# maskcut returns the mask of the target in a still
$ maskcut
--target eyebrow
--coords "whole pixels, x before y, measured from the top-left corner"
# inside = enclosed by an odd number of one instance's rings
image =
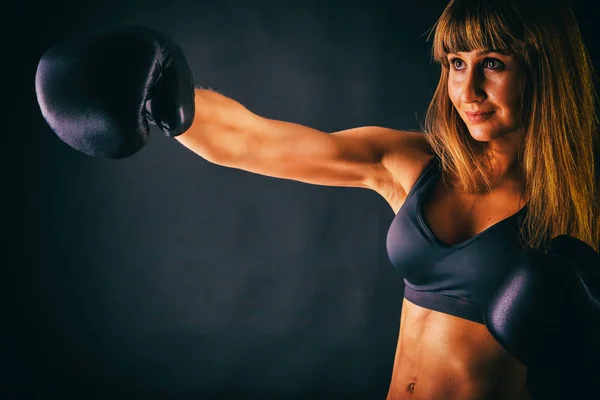
[[[497,53],[508,56],[511,55],[509,51],[505,49],[487,49],[485,50],[481,50],[476,52],[476,56],[481,56],[486,55],[490,53]],[[450,52],[447,54],[457,55],[461,52]]]

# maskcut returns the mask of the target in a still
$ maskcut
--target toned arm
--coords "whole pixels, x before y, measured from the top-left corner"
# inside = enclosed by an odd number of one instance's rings
[[[381,192],[380,188],[402,183],[402,170],[410,171],[410,164],[416,153],[426,151],[421,133],[401,131],[374,126],[362,127],[332,133],[328,133],[293,123],[264,118],[253,113],[239,103],[213,91],[196,90],[196,114],[194,123],[188,131],[177,138],[183,145],[213,163],[268,176],[327,186],[348,186],[368,188]]]

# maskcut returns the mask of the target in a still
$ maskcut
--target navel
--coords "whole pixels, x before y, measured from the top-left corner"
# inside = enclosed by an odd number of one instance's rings
[[[407,389],[410,393],[414,393],[415,387],[415,382],[411,382],[407,387]]]

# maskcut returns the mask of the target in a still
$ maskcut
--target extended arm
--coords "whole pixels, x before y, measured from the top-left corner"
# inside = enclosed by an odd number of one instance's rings
[[[213,91],[196,89],[195,101],[196,111],[193,125],[176,139],[195,153],[216,164],[274,177],[289,179],[315,184],[337,186],[372,187],[374,181],[388,174],[384,164],[386,155],[390,155],[394,149],[404,148],[408,151],[416,136],[420,134],[373,126],[356,128],[329,134],[303,125],[261,117],[253,113],[238,102]]]

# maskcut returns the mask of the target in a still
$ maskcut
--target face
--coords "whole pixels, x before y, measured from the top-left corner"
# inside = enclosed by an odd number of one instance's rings
[[[469,52],[452,53],[447,56],[450,66],[448,81],[448,91],[450,99],[474,139],[478,141],[487,142],[499,139],[510,133],[520,131],[521,97],[521,72],[516,57],[506,52],[486,50],[477,50]]]

